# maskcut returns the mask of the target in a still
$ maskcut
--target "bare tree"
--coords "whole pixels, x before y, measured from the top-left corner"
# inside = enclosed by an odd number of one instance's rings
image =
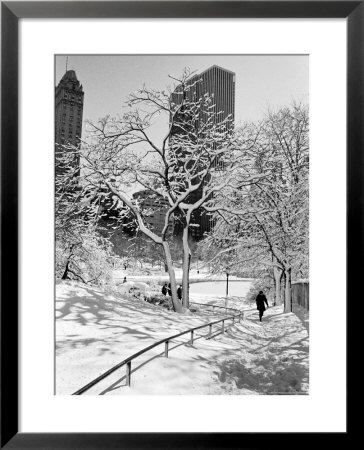
[[[66,147],[57,151],[56,158],[55,235],[56,277],[63,279],[75,279],[85,283],[102,284],[111,281],[115,257],[110,241],[102,236],[98,224],[98,218],[102,209],[100,201],[92,192],[79,184],[79,166],[75,162],[78,151],[71,147]]]
[[[190,73],[186,70],[179,79],[174,79],[178,87],[176,91],[151,90],[145,87],[130,95],[127,104],[130,109],[120,117],[115,118],[107,117],[94,124],[89,124],[89,137],[82,145],[80,174],[78,181],[84,192],[89,191],[99,199],[105,191],[118,202],[120,208],[130,212],[136,221],[138,230],[163,249],[170,279],[174,310],[179,312],[183,310],[176,294],[176,282],[170,246],[168,240],[174,220],[178,218],[183,221],[184,263],[184,306],[188,308],[188,279],[189,263],[188,230],[191,223],[191,213],[210,199],[212,194],[226,184],[221,170],[230,140],[231,129],[228,125],[231,118],[219,119],[219,112],[215,111],[212,98],[206,95],[201,98],[192,98],[191,93],[198,80],[190,81]],[[153,126],[157,120],[165,123],[165,133],[161,139],[153,138]],[[149,216],[157,211],[163,219],[162,227],[155,229]],[[141,201],[134,192],[136,187],[143,191],[149,202]],[[197,201],[194,194],[199,191]],[[196,127],[196,120],[201,123]],[[91,204],[97,206],[97,201]]]
[[[252,261],[255,266],[260,265],[271,267],[276,287],[276,303],[280,302],[280,289],[282,276],[285,282],[285,311],[291,311],[291,286],[292,270],[297,274],[307,274],[308,266],[308,112],[304,105],[294,105],[290,108],[284,108],[276,113],[269,112],[266,117],[257,127],[259,136],[254,143],[254,164],[250,165],[251,177],[255,174],[263,175],[256,182],[228,195],[223,190],[215,200],[219,209],[219,223],[210,239],[210,246],[218,243],[222,249],[214,257],[215,261],[227,252],[236,251],[234,262],[248,263]]]

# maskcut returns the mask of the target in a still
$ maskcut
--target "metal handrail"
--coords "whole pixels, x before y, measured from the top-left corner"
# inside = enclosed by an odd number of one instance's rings
[[[201,306],[210,307],[214,308],[213,309],[217,308],[221,309],[225,309],[227,312],[227,310],[240,312],[241,310],[234,308],[222,306],[211,304],[205,303],[207,304],[195,302],[189,302],[189,304],[193,304]]]
[[[209,326],[210,327],[208,336],[211,337],[212,331],[212,326],[222,322],[222,332],[226,331],[225,330],[225,320],[232,320],[235,324],[235,318],[239,317],[239,323],[242,315],[244,320],[244,311],[240,311],[239,314],[233,316],[225,317],[216,321],[201,325],[163,339],[141,350],[125,359],[84,386],[71,395],[80,395],[82,394],[101,381],[118,369],[126,364],[126,382],[128,386],[130,386],[131,378],[131,361],[141,355],[154,348],[161,344],[165,343],[165,357],[168,357],[168,347],[169,341],[186,334],[191,332],[191,341],[193,344],[193,334],[195,330],[198,330]]]

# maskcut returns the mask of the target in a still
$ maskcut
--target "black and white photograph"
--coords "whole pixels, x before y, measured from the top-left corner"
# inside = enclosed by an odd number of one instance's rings
[[[128,55],[56,54],[55,59],[55,145],[54,149],[55,265],[55,367],[54,394],[62,395],[309,395],[309,56],[305,54],[216,54],[132,54]]]

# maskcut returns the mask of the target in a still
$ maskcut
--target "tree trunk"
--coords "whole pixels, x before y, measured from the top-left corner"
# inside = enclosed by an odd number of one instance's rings
[[[171,288],[171,294],[173,306],[175,311],[179,313],[183,312],[182,305],[177,296],[177,290],[175,274],[173,266],[172,261],[170,250],[168,243],[164,240],[162,244],[164,250],[166,259],[166,263],[168,270],[170,280]]]
[[[61,278],[62,280],[66,280],[68,277],[69,265],[69,261],[68,259],[65,270]]]
[[[281,281],[283,273],[283,271],[277,267],[273,267],[273,271],[275,287],[275,305],[281,305]]]
[[[291,294],[291,268],[285,269],[285,271],[286,276],[285,277],[285,296],[284,313],[287,313],[292,311]]]
[[[73,255],[73,250],[75,245],[71,243],[69,255],[67,261],[66,267],[61,279],[63,280],[68,279],[68,274],[70,270],[69,267],[70,262]]]
[[[188,227],[187,223],[183,230],[183,265],[182,267],[183,271],[182,288],[182,292],[183,298],[182,303],[184,307],[189,308],[189,281],[190,259],[190,250],[188,242]]]
[[[284,271],[282,273],[281,291],[281,302],[284,306],[285,302],[285,293],[286,275]]]

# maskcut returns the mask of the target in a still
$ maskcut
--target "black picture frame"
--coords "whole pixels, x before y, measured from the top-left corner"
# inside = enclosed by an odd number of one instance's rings
[[[145,448],[158,449],[211,448],[218,449],[271,447],[278,438],[280,447],[308,445],[313,437],[317,445],[327,445],[327,433],[321,433],[256,433],[18,433],[18,426],[18,280],[18,115],[18,21],[22,18],[238,18],[347,18],[347,243],[347,297],[359,300],[356,288],[363,272],[363,220],[364,184],[363,180],[364,108],[364,1],[197,1],[193,2],[175,1],[75,1],[1,2],[1,449],[133,449]],[[331,433],[338,444],[345,445],[352,432],[347,418],[347,433]],[[352,348],[349,338],[347,348],[349,356]]]

